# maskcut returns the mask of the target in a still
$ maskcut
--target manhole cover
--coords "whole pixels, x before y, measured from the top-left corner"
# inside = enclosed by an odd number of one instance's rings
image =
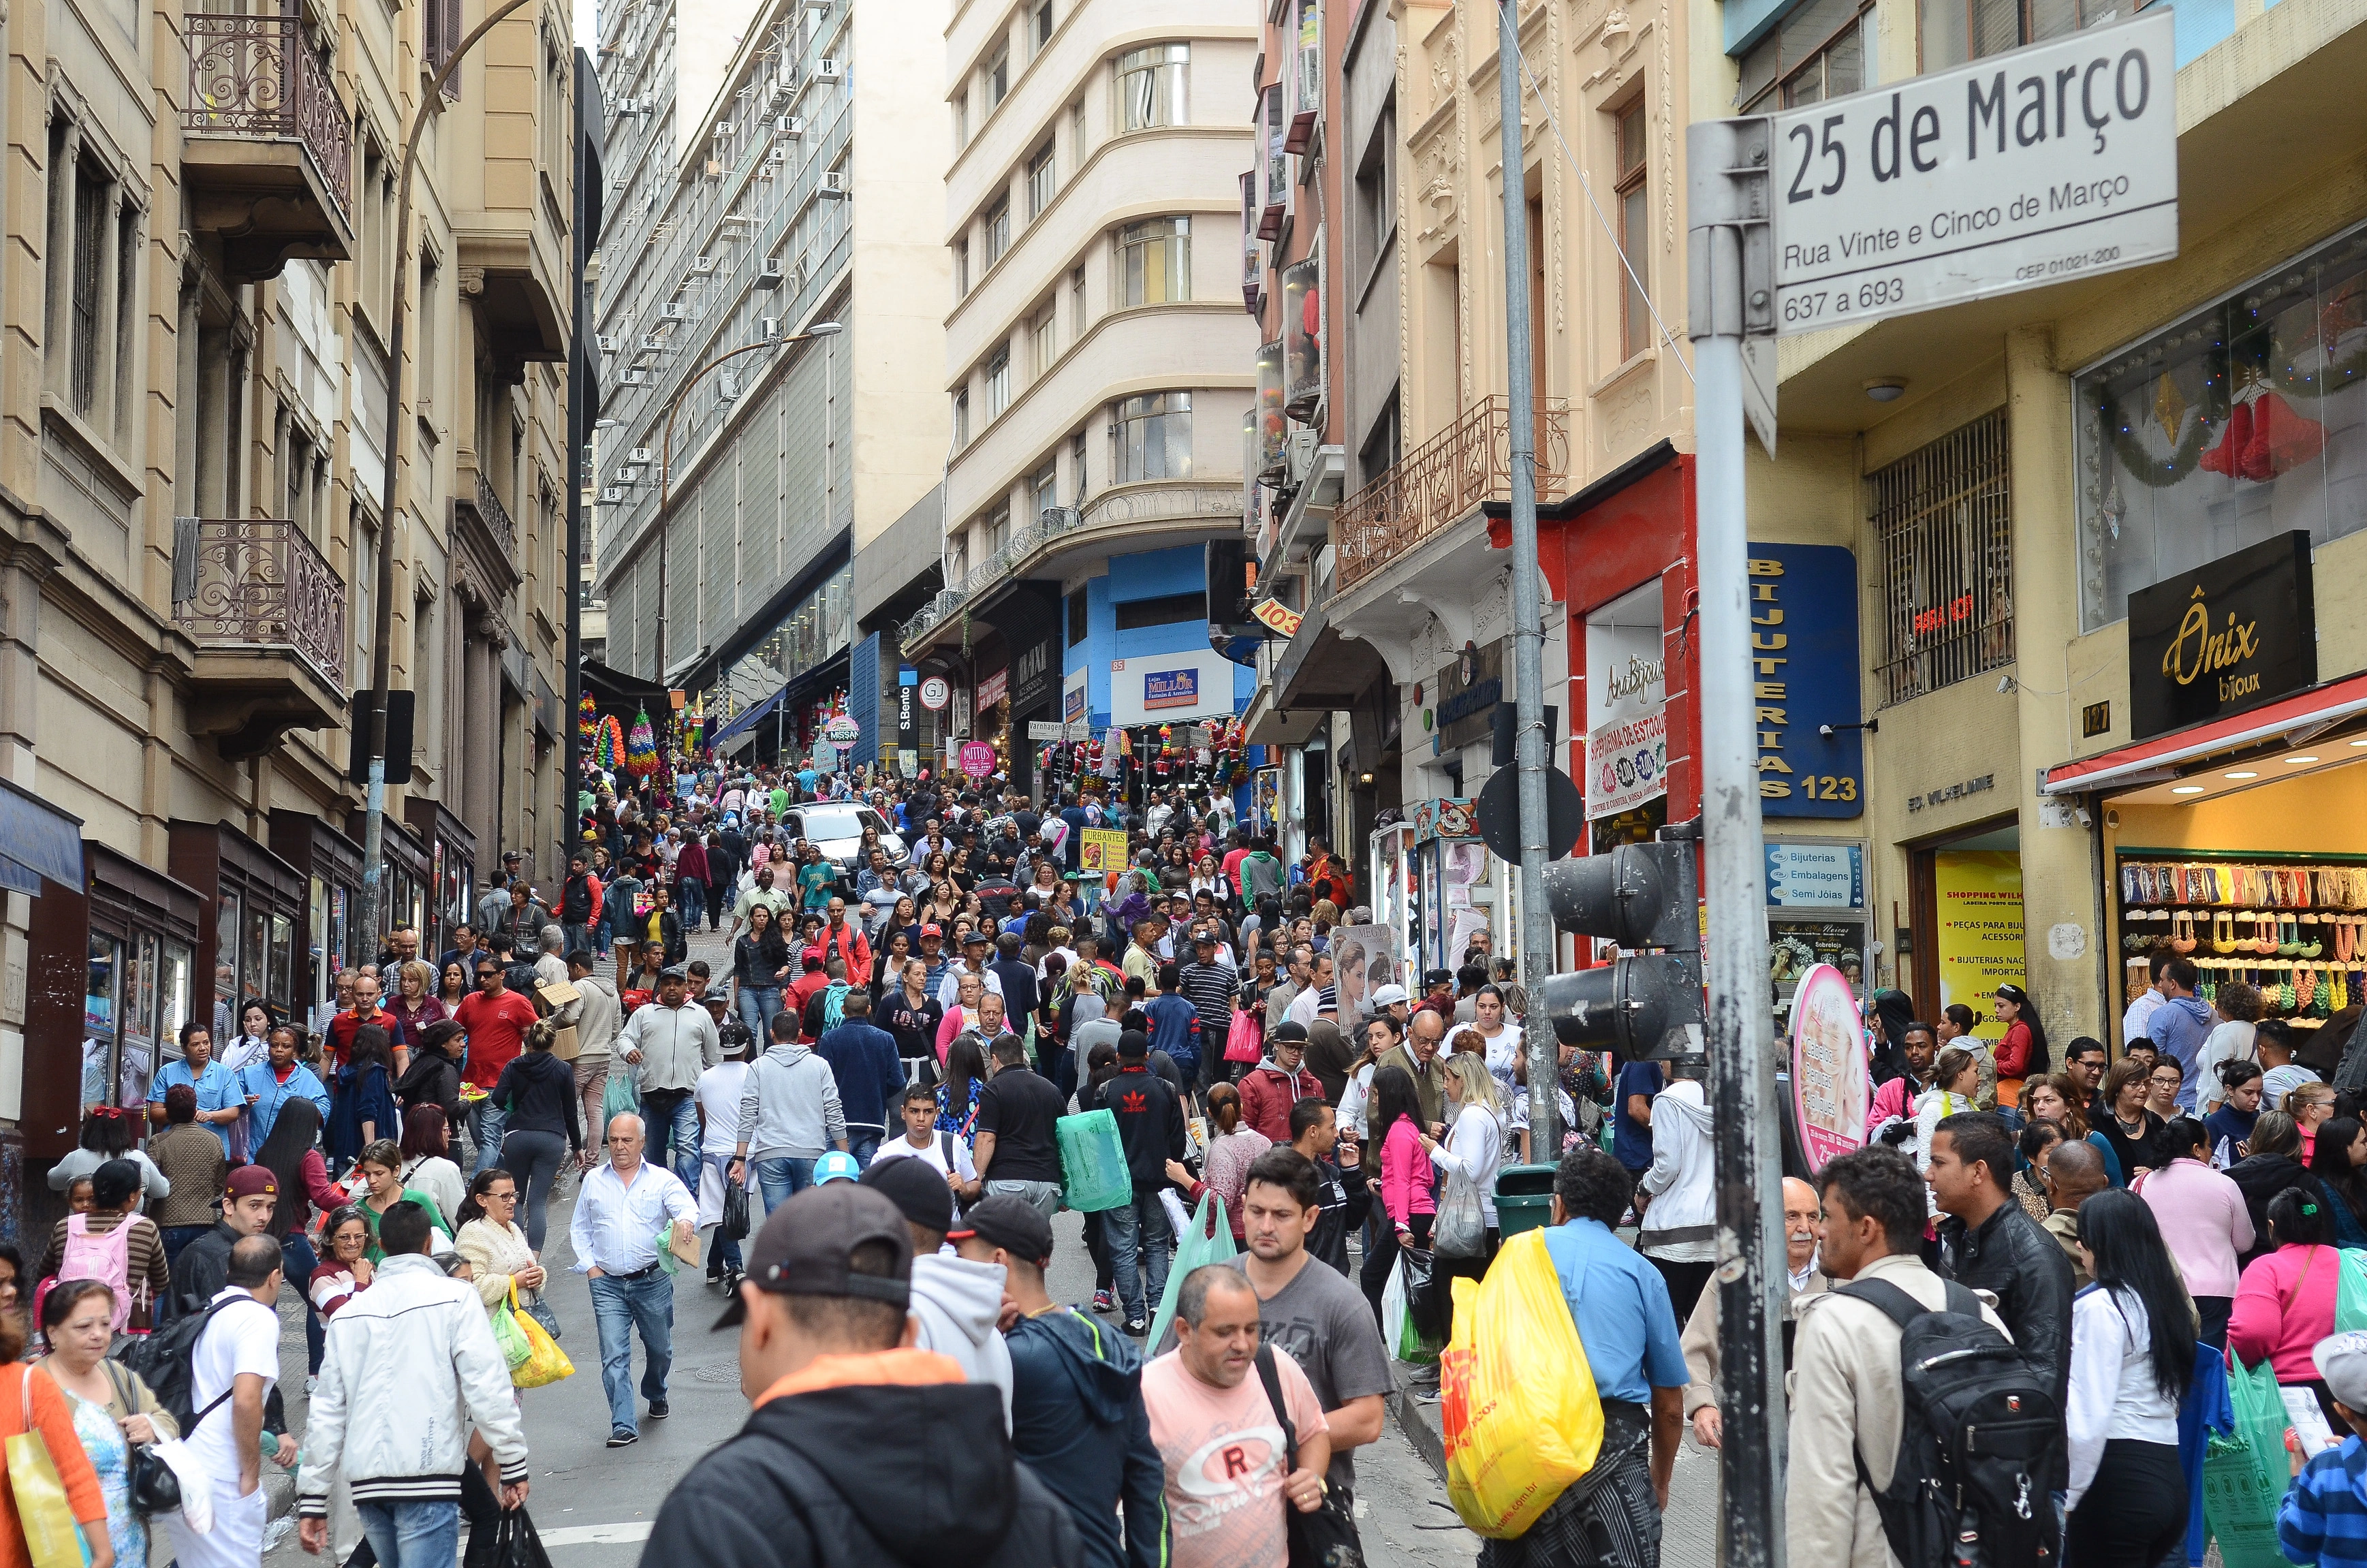
[[[702,1383],[737,1385],[741,1376],[740,1369],[735,1363],[719,1362],[697,1367],[692,1373],[693,1381]]]

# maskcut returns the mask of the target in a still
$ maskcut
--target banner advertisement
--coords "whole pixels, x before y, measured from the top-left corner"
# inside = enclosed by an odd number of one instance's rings
[[[1858,1002],[1849,980],[1835,967],[1822,963],[1812,966],[1801,978],[1794,1000],[1790,1040],[1791,1082],[1801,1140],[1809,1166],[1819,1169],[1835,1155],[1862,1146],[1869,1100],[1868,1054],[1861,1040]]]
[[[1337,991],[1338,1015],[1345,1030],[1370,1013],[1369,996],[1379,986],[1406,983],[1399,966],[1396,931],[1388,926],[1343,926],[1332,931],[1331,951],[1334,960],[1334,983]]]
[[[1591,821],[1631,810],[1666,794],[1667,724],[1664,711],[1655,711],[1643,717],[1606,724],[1590,733],[1586,744],[1585,796],[1587,819]]]
[[[1127,863],[1127,834],[1122,830],[1085,828],[1080,831],[1080,869],[1088,873],[1102,873],[1123,869]]]
[[[1962,1002],[1982,1019],[1975,1033],[1988,1039],[2002,1038],[2005,1027],[1990,1017],[1990,1003],[1999,984],[2024,983],[2025,933],[2021,868],[2016,851],[1939,851],[1933,857],[1937,917],[1936,949],[1941,993],[1940,1009]]]

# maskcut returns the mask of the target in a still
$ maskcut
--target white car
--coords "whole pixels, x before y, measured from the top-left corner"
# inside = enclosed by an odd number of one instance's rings
[[[876,829],[892,867],[902,868],[909,863],[909,853],[903,840],[887,819],[871,807],[850,801],[824,801],[792,807],[786,814],[784,827],[791,839],[801,837],[818,847],[825,858],[837,867],[850,892],[855,878],[865,863],[861,838],[865,828]]]

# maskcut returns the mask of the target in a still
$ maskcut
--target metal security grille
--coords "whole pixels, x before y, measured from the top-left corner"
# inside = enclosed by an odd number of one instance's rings
[[[86,416],[92,414],[96,399],[98,361],[98,313],[102,287],[102,252],[108,218],[108,187],[85,165],[76,185],[73,267],[71,369],[74,413]]]
[[[1883,706],[1899,703],[2014,662],[2007,415],[2002,408],[1958,429],[1872,475],[1873,523],[1885,574],[1883,657],[1879,671]]]

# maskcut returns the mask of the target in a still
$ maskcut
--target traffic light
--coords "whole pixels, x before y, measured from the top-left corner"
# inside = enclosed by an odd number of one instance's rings
[[[1623,948],[1661,949],[1622,956],[1608,965],[1553,975],[1543,984],[1541,1001],[1561,1043],[1616,1051],[1623,1059],[1679,1060],[1704,1054],[1704,1041],[1699,925],[1698,821],[1663,828],[1655,842],[1618,846],[1610,854],[1561,859],[1546,867],[1544,884],[1554,922],[1561,931],[1612,939]]]

